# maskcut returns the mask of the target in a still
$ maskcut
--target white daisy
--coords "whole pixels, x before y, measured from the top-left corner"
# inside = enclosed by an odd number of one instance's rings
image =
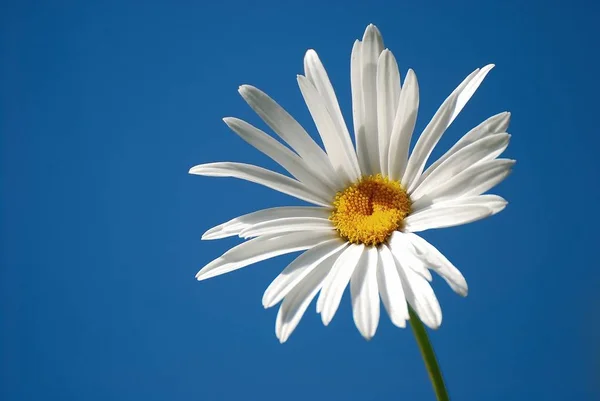
[[[354,43],[351,58],[351,78],[355,149],[328,76],[316,52],[309,49],[304,60],[305,76],[298,75],[299,86],[323,142],[325,151],[314,141],[299,123],[271,98],[255,87],[244,85],[238,90],[250,106],[290,148],[243,120],[225,117],[226,124],[243,139],[285,168],[293,178],[253,165],[229,162],[202,164],[190,169],[191,174],[245,179],[306,201],[316,206],[270,208],[241,216],[208,230],[202,238],[207,240],[235,236],[250,240],[234,247],[201,269],[196,277],[201,280],[223,274],[275,256],[300,251],[305,251],[284,269],[267,288],[262,299],[266,309],[281,302],[276,321],[276,335],[284,343],[296,327],[309,304],[318,295],[316,307],[325,325],[329,324],[337,310],[346,287],[350,285],[354,321],[361,334],[368,340],[376,333],[380,315],[380,298],[394,325],[404,328],[409,317],[407,302],[427,327],[438,328],[442,320],[440,305],[430,285],[430,269],[440,275],[454,291],[463,296],[467,295],[467,284],[462,274],[443,254],[416,233],[422,231],[465,224],[493,215],[504,209],[508,202],[496,195],[482,195],[509,175],[515,161],[497,158],[508,146],[510,135],[506,133],[510,115],[504,112],[488,119],[467,133],[437,161],[425,169],[429,156],[442,135],[471,97],[493,65],[488,65],[469,74],[442,104],[420,136],[409,157],[409,147],[419,106],[419,91],[415,73],[409,69],[402,86],[398,66],[392,53],[384,47],[381,35],[376,26],[368,25],[362,40]]]

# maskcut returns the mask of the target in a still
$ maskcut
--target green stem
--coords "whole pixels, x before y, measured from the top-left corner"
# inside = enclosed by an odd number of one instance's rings
[[[422,322],[411,307],[409,306],[410,321],[412,329],[419,347],[423,359],[431,382],[435,392],[438,401],[449,401],[448,395],[440,368],[432,346],[424,326]]]

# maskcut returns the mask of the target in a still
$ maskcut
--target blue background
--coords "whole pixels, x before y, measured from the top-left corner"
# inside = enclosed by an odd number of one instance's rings
[[[276,168],[272,162],[230,132],[220,118],[232,115],[266,127],[237,94],[238,84],[251,83],[273,96],[312,132],[316,132],[295,82],[306,49],[316,48],[329,72],[348,121],[350,117],[349,57],[352,44],[370,22],[376,23],[399,61],[403,77],[409,67],[416,69],[421,88],[420,131],[449,92],[472,70],[493,61],[497,65],[435,150],[437,157],[470,128],[495,112],[512,111],[512,141],[506,155],[518,159],[515,171],[496,191],[511,202],[505,212],[486,221],[426,234],[465,274],[471,290],[466,300],[455,295],[438,277],[433,283],[444,313],[444,325],[431,335],[454,400],[600,400],[598,225],[598,72],[598,4],[590,1],[407,2],[311,2],[272,2],[30,2],[3,3],[0,13],[0,197],[0,398],[4,400],[433,400],[433,394],[410,330],[396,329],[384,315],[374,340],[365,342],[354,327],[347,293],[332,324],[324,329],[312,305],[289,342],[281,346],[274,335],[275,308],[265,311],[260,302],[265,287],[292,258],[291,254],[198,284],[193,277],[199,268],[239,241],[200,242],[201,233],[218,223],[257,209],[301,202],[247,182],[187,175],[190,166],[211,161],[241,161]]]

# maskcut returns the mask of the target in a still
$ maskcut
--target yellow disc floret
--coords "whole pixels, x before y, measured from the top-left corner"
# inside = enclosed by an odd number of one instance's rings
[[[411,201],[405,190],[399,182],[391,180],[379,174],[363,177],[360,181],[337,193],[333,203],[334,208],[330,217],[340,236],[349,242],[374,246],[385,242],[394,231],[402,227],[403,219],[411,212]]]

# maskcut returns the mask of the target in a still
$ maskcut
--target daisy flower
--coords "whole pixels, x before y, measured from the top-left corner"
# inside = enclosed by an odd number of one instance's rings
[[[493,66],[488,65],[469,74],[441,105],[408,154],[419,105],[419,89],[415,72],[409,69],[402,83],[397,63],[391,51],[384,49],[382,36],[375,26],[369,24],[361,41],[355,41],[351,56],[351,78],[354,143],[351,138],[330,80],[316,52],[309,49],[304,58],[304,74],[297,77],[300,89],[324,146],[317,144],[300,124],[268,95],[253,86],[243,85],[238,90],[249,105],[287,146],[247,122],[230,117],[223,120],[236,134],[287,170],[291,177],[253,165],[230,162],[209,163],[191,167],[190,174],[244,179],[295,197],[315,206],[275,207],[240,216],[208,230],[201,238],[208,240],[237,236],[249,240],[234,247],[202,268],[196,276],[199,281],[221,275],[267,259],[293,252],[304,251],[282,271],[266,289],[262,301],[265,309],[281,303],[276,320],[276,335],[282,343],[288,339],[313,299],[318,296],[315,306],[325,325],[330,323],[349,284],[354,321],[362,336],[369,340],[375,334],[380,317],[380,300],[394,325],[405,328],[410,306],[425,325],[435,330],[442,322],[441,308],[430,284],[432,270],[443,278],[457,294],[467,296],[467,284],[462,274],[442,253],[417,233],[427,230],[462,225],[496,214],[505,208],[507,202],[498,195],[483,194],[499,183],[510,173],[514,160],[497,158],[508,146],[510,135],[506,133],[510,115],[503,113],[493,116],[471,130],[434,163],[425,168],[430,155],[442,135],[466,104]]]

